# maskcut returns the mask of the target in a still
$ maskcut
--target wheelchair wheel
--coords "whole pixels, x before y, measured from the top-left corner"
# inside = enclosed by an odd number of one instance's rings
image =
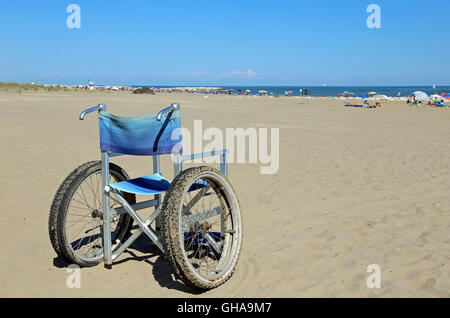
[[[102,205],[101,161],[91,161],[78,167],[63,181],[54,197],[50,211],[49,220],[49,234],[52,245],[57,254],[68,262],[87,267],[96,265],[103,261],[103,246],[102,242],[103,232]],[[111,219],[111,234],[113,245],[113,251],[118,248],[130,233],[133,221],[129,214],[113,215]],[[110,163],[110,177],[111,181],[119,182],[129,179],[125,171],[117,165]],[[135,196],[127,193],[122,194],[130,204],[134,204],[136,200]],[[116,203],[111,201],[111,207],[116,208],[120,206]]]
[[[198,289],[205,290],[215,288],[226,282],[233,275],[238,259],[241,247],[243,234],[239,203],[236,195],[231,185],[225,176],[218,170],[210,167],[198,167],[188,169],[179,174],[171,184],[164,198],[163,207],[164,218],[163,235],[166,251],[166,257],[176,277],[181,279],[187,284]]]

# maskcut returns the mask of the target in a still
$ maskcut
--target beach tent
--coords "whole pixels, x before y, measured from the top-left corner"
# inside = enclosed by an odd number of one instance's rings
[[[413,92],[413,95],[417,98],[415,99],[421,100],[428,99],[429,97],[425,92],[419,91],[415,91],[417,92]]]
[[[429,102],[434,104],[434,103],[438,102],[438,103],[443,101],[443,97],[439,95],[435,94],[430,96],[430,100]]]
[[[435,100],[437,97],[439,101],[440,100],[443,98],[443,97],[439,95],[435,94],[433,96],[432,94],[429,98],[431,99],[429,100]]]

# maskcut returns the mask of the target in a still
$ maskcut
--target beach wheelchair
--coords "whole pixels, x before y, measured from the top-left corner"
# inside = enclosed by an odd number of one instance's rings
[[[101,160],[87,162],[77,168],[63,181],[53,199],[49,217],[49,234],[52,245],[57,254],[67,262],[85,267],[94,266],[103,261],[106,267],[110,268],[119,255],[132,245],[141,234],[145,233],[162,252],[176,278],[197,289],[206,290],[217,287],[225,282],[233,275],[238,259],[242,242],[242,224],[238,199],[227,177],[227,149],[203,153],[183,155],[179,104],[173,104],[155,115],[136,117],[120,117],[107,113],[104,103],[81,112],[79,119],[83,120],[86,114],[98,110]],[[110,158],[123,155],[153,156],[153,173],[142,177],[130,179],[124,169],[110,162]],[[220,170],[204,165],[183,170],[183,162],[210,156],[220,156]],[[160,155],[172,155],[174,170],[174,178],[171,182],[163,176],[160,170]],[[155,208],[147,219],[142,219],[137,211],[148,208]],[[153,196],[148,200],[136,203],[136,195]]]

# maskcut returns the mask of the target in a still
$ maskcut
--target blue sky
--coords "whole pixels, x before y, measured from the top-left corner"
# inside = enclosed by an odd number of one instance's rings
[[[355,0],[275,1],[192,0],[188,1],[118,1],[88,0],[57,1],[51,0],[29,1],[16,0],[0,2],[0,81],[55,83],[86,83],[88,79],[100,84],[205,85],[342,85],[450,85],[450,0],[415,1],[389,0],[359,1]],[[377,3],[381,9],[381,29],[369,29],[366,25],[368,4]],[[81,7],[81,29],[68,29],[66,8],[73,2]]]

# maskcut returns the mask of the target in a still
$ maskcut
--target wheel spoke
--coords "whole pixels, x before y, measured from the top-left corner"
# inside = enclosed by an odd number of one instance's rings
[[[183,214],[185,214],[202,198],[203,198],[204,194],[210,187],[206,187],[201,189],[200,190],[191,201],[187,204],[183,210]]]

